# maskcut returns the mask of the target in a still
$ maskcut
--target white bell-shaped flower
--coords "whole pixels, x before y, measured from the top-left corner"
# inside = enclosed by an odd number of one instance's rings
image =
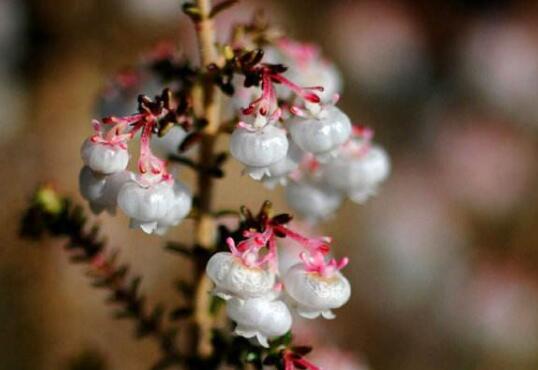
[[[379,184],[387,178],[390,172],[390,160],[384,149],[379,146],[375,145],[368,149],[365,153],[359,156],[347,155],[343,154],[336,159],[328,163],[324,167],[324,181],[331,187],[337,190],[347,193],[350,198],[355,202],[362,203],[372,195],[376,193]]]
[[[182,184],[177,181],[162,181],[152,184],[141,183],[140,181],[132,181],[125,184],[121,189],[118,196],[118,205],[131,219],[131,228],[140,227],[144,232],[162,234],[172,225],[177,225],[190,211],[192,204],[192,198],[190,192]]]
[[[91,209],[94,214],[99,214],[105,210],[111,214],[115,214],[118,194],[122,186],[133,178],[133,174],[128,171],[117,172],[110,175],[104,175],[93,172],[90,167],[84,166],[81,170],[79,177],[79,187],[81,194],[89,203]]]
[[[263,183],[270,189],[272,189],[279,184],[284,186],[287,185],[289,174],[298,168],[304,153],[296,144],[290,141],[286,157],[269,167],[267,172],[262,179]]]
[[[280,300],[273,300],[273,295],[245,300],[234,298],[227,302],[227,315],[236,323],[235,334],[248,338],[256,338],[259,343],[265,347],[269,347],[268,339],[275,338],[284,335],[291,329],[292,321],[292,317],[288,308],[284,302]]]
[[[310,180],[305,179],[298,182],[291,182],[286,186],[285,191],[286,200],[289,206],[301,216],[309,221],[314,222],[329,218],[338,208],[342,202],[342,196],[339,192],[324,185]]]
[[[214,283],[216,287],[213,293],[224,299],[229,299],[233,296],[243,299],[254,298],[264,296],[270,293],[274,286],[276,277],[274,273],[266,268],[254,266],[249,266],[241,259],[228,252],[220,252],[213,255],[208,262],[206,269],[208,276]]]
[[[174,184],[174,195],[170,201],[169,208],[165,215],[158,220],[156,230],[153,232],[159,235],[164,235],[169,227],[176,226],[188,215],[192,207],[192,195],[188,188],[182,183],[175,179]]]
[[[331,310],[341,307],[349,300],[351,291],[349,282],[338,270],[344,267],[347,263],[347,258],[338,263],[334,259],[326,264],[323,260],[324,258],[322,254],[318,253],[311,259],[318,259],[311,265],[304,263],[300,263],[290,268],[285,275],[283,280],[286,291],[296,306],[297,312],[301,317],[312,319],[321,315],[327,319],[333,319],[335,316]]]
[[[126,148],[125,148],[120,145],[111,144],[99,142],[94,142],[90,139],[87,139],[83,144],[81,150],[81,156],[85,165],[90,167],[94,172],[104,174],[110,174],[122,171],[126,169],[129,159],[129,154]]]
[[[274,164],[285,158],[288,150],[288,140],[285,131],[271,124],[267,124],[266,126],[260,129],[251,129],[243,127],[238,127],[233,131],[230,141],[230,151],[233,157],[245,165],[246,171],[253,179],[260,180],[264,175],[269,173],[269,167]]]
[[[336,156],[340,145],[344,144],[350,137],[352,132],[352,126],[348,116],[339,109],[332,105],[322,107],[320,111],[302,118],[298,116],[290,119],[287,124],[292,139],[302,150],[314,154],[320,162],[325,162]]]

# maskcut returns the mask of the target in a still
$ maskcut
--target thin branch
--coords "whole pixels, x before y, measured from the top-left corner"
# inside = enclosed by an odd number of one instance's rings
[[[214,85],[210,79],[206,80],[195,103],[195,111],[201,113],[208,123],[203,129],[199,152],[199,163],[204,164],[211,163],[214,157],[214,149],[220,125],[221,93],[218,87]],[[193,330],[194,351],[202,358],[208,358],[213,352],[211,341],[211,330],[213,326],[213,320],[209,311],[210,307],[209,291],[211,284],[205,273],[205,266],[198,266],[196,273],[196,286],[194,306],[194,320],[195,326]],[[216,237],[216,225],[212,215],[213,177],[204,172],[199,172],[197,181],[199,205],[199,216],[196,222],[195,231],[196,244],[209,249],[213,249]],[[219,58],[216,47],[216,36],[215,27],[211,15],[212,5],[210,0],[196,0],[197,17],[191,17],[195,24],[200,53],[200,58],[205,71],[209,65],[219,64]]]
[[[116,261],[117,253],[113,252],[107,253],[104,240],[98,237],[98,227],[94,226],[88,229],[86,225],[86,218],[80,206],[74,206],[66,199],[60,199],[51,188],[42,188],[37,193],[31,206],[26,212],[23,219],[21,234],[25,237],[37,239],[45,234],[49,234],[55,237],[68,237],[68,242],[65,247],[67,251],[71,252],[71,260],[76,263],[84,263],[89,267],[87,275],[91,278],[93,286],[110,290],[109,302],[119,305],[121,309],[115,313],[115,318],[130,318],[136,322],[136,335],[140,337],[151,336],[156,340],[162,353],[162,360],[168,363],[181,364],[183,360],[175,342],[176,328],[165,328],[163,324],[164,309],[159,305],[149,308],[146,303],[145,297],[139,293],[140,277],[128,273],[129,269],[127,265],[119,265]]]

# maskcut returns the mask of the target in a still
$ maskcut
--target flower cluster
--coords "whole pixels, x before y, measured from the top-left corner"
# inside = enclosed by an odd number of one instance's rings
[[[329,257],[331,239],[327,237],[309,238],[302,235],[286,226],[288,219],[282,215],[265,219],[258,229],[247,228],[242,235],[243,239],[237,243],[231,236],[226,240],[229,252],[222,251],[215,254],[209,260],[206,270],[208,275],[215,285],[214,294],[226,300],[228,316],[236,323],[235,333],[246,338],[255,338],[263,346],[268,347],[268,339],[279,337],[288,332],[292,325],[292,311],[305,318],[312,319],[321,316],[328,319],[335,318],[332,310],[340,307],[348,301],[351,292],[349,282],[339,271],[349,263],[347,257],[339,260]],[[300,245],[301,249],[295,257],[299,261],[288,268],[280,268],[277,244],[277,238],[290,238]]]
[[[390,162],[387,154],[380,146],[372,143],[373,131],[366,127],[352,125],[349,117],[335,105],[338,101],[341,84],[338,72],[332,64],[323,60],[318,49],[308,44],[303,44],[281,37],[264,50],[267,62],[287,64],[285,69],[281,64],[260,63],[248,70],[247,76],[235,95],[236,105],[248,103],[241,111],[241,118],[232,134],[230,145],[230,153],[245,166],[245,170],[254,180],[260,180],[270,188],[278,184],[287,185],[286,194],[291,207],[304,217],[314,221],[325,218],[337,209],[345,196],[358,203],[362,203],[375,193],[380,183],[385,180],[390,171]],[[260,86],[250,86],[249,76],[256,75]]]
[[[342,88],[342,80],[336,67],[324,58],[316,46],[295,41],[273,32],[257,18],[253,24],[238,24],[229,41],[216,45],[213,18],[236,1],[223,1],[211,7],[210,1],[184,1],[181,8],[195,23],[203,65],[194,66],[170,43],[161,43],[137,66],[118,75],[106,89],[100,103],[101,120],[93,120],[94,134],[85,140],[81,149],[83,165],[79,178],[80,191],[94,213],[121,211],[130,218],[130,226],[151,234],[162,234],[191,214],[195,223],[194,242],[190,245],[170,245],[192,261],[194,279],[182,289],[188,305],[171,311],[173,320],[187,315],[194,325],[188,354],[174,348],[176,327],[169,330],[161,327],[162,310],[158,307],[147,316],[137,293],[138,279],[127,290],[126,310],[136,310],[141,334],[154,333],[165,355],[154,368],[179,364],[191,368],[221,368],[224,362],[242,367],[248,362],[258,369],[270,365],[287,370],[299,369],[318,370],[317,366],[304,358],[311,348],[292,346],[290,332],[294,317],[334,319],[334,311],[348,302],[352,287],[341,271],[349,262],[348,258],[336,259],[331,256],[331,237],[308,237],[290,226],[291,216],[284,213],[271,217],[270,202],[266,201],[257,217],[242,207],[238,228],[228,228],[221,219],[230,211],[213,209],[214,180],[225,176],[222,167],[229,153],[243,165],[245,173],[269,187],[285,186],[288,203],[304,218],[314,221],[328,217],[339,207],[345,196],[360,204],[373,195],[390,172],[389,158],[381,147],[372,143],[373,130],[354,124],[337,105]],[[81,243],[92,266],[100,269],[108,263],[100,253],[101,243],[83,234],[78,210],[62,213],[72,240]],[[226,301],[226,314],[235,324],[235,339],[222,337],[216,321],[217,297]],[[196,196],[168,168],[167,159],[196,171]],[[230,134],[228,151],[216,152],[223,134]],[[205,299],[207,278],[214,283],[213,300]],[[106,272],[119,278],[121,291],[126,268]],[[129,166],[134,145],[138,152],[135,170]],[[198,155],[195,159],[186,152],[196,145]],[[136,108],[130,98],[140,91],[148,95],[138,95]],[[290,249],[278,241],[292,241]],[[237,359],[227,357],[235,351]]]
[[[202,81],[211,81],[225,93],[233,95],[230,104],[221,108],[224,114],[235,108],[229,147],[230,154],[243,164],[247,175],[273,189],[278,184],[285,186],[288,202],[301,216],[314,221],[330,216],[346,196],[359,203],[371,196],[390,171],[388,156],[381,147],[372,143],[373,130],[352,124],[348,116],[336,106],[342,83],[337,69],[323,58],[316,47],[279,37],[263,45],[231,45],[235,49],[226,55],[224,65],[207,65],[207,70],[193,69],[168,47],[159,47],[145,62],[152,67],[150,74],[125,74],[120,77],[111,97],[123,101],[123,93],[138,85],[147,85],[146,89],[161,88],[164,82],[172,82],[173,90],[165,89],[152,100],[143,95],[139,96],[137,113],[120,117],[110,116],[94,123],[95,134],[84,142],[81,152],[84,165],[80,174],[80,190],[94,212],[114,212],[118,206],[131,220],[131,225],[149,233],[161,234],[184,219],[192,209],[191,191],[168,171],[167,163],[153,153],[170,155],[170,159],[189,165],[202,176],[213,165],[201,155],[198,162],[177,155],[177,149],[198,143],[208,122],[193,111],[194,87]],[[227,316],[236,324],[235,333],[269,348],[269,341],[283,336],[291,330],[294,313],[306,319],[335,317],[333,310],[343,306],[350,298],[351,286],[340,271],[349,263],[347,258],[335,259],[330,256],[332,239],[325,237],[307,237],[291,228],[289,215],[269,216],[269,210],[262,209],[259,216],[241,224],[238,231],[227,237],[219,236],[221,249],[207,260],[206,273],[215,286],[212,294],[226,300]],[[318,369],[299,353],[287,348],[280,351],[282,364],[287,369],[297,368]],[[136,173],[129,170],[129,143],[139,137],[139,153]],[[283,248],[277,239],[291,239],[299,248]],[[228,130],[221,129],[215,135]]]
[[[93,121],[95,133],[83,143],[81,154],[84,164],[79,177],[80,191],[84,198],[88,200],[93,213],[99,213],[105,210],[114,213],[117,206],[131,219],[131,227],[139,227],[147,233],[163,234],[171,226],[177,225],[191,211],[192,197],[189,190],[167,170],[166,162],[153,154],[150,145],[152,135],[156,133],[158,126],[168,122],[177,123],[182,119],[173,105],[170,91],[165,90],[161,96],[157,96],[154,102],[144,96],[139,96],[139,113],[123,117],[108,117],[100,121]],[[138,134],[140,134],[140,152],[138,162],[138,175],[126,169],[130,158],[128,144]]]

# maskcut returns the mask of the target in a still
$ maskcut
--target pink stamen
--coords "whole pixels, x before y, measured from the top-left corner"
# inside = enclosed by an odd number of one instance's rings
[[[150,146],[150,141],[154,128],[157,123],[157,118],[150,112],[144,112],[128,116],[120,117],[106,117],[101,121],[93,120],[92,123],[95,133],[90,139],[93,142],[113,146],[118,146],[123,149],[127,149],[127,142],[135,137],[137,132],[142,130],[140,138],[140,153],[138,163],[139,173],[144,174],[161,175],[159,181],[170,181],[174,180],[167,170],[167,162],[155,156],[152,152]],[[114,125],[106,133],[102,126],[105,125]],[[146,181],[147,179],[140,182],[146,184],[152,183],[156,180]]]
[[[320,104],[321,98],[314,92],[321,92],[325,89],[321,86],[309,87],[300,87],[280,74],[273,72],[269,65],[264,64],[258,69],[261,73],[261,83],[262,91],[261,96],[254,100],[246,107],[241,110],[244,115],[260,115],[266,117],[268,123],[278,121],[282,115],[282,109],[278,107],[278,98],[273,84],[278,82],[309,103]],[[307,115],[302,109],[296,106],[291,106],[289,109],[291,113],[303,117]]]
[[[274,229],[284,234],[297,242],[311,253],[316,253],[318,252],[325,256],[330,250],[330,244],[332,241],[331,237],[326,236],[310,238],[304,236],[282,225],[278,225],[273,227]]]
[[[324,90],[323,86],[305,87],[301,87],[297,85],[280,74],[272,74],[271,79],[280,83],[288,88],[296,94],[306,100],[313,103],[320,103],[321,100],[319,96],[312,91],[316,91],[323,92]]]
[[[323,276],[330,276],[348,264],[348,259],[344,258],[339,261],[332,259],[326,262],[324,257],[329,253],[332,238],[325,236],[308,238],[302,235],[281,224],[273,224],[268,221],[263,232],[252,230],[245,230],[242,235],[245,239],[236,244],[231,237],[227,238],[226,242],[232,255],[241,260],[246,266],[253,267],[260,267],[267,266],[272,271],[278,273],[278,250],[276,240],[277,233],[290,238],[299,243],[306,251],[301,253],[300,257],[303,261],[305,265],[305,269],[310,272],[316,272]]]
[[[170,179],[168,172],[166,168],[166,161],[162,160],[154,155],[151,150],[150,146],[150,142],[151,136],[153,132],[153,128],[156,123],[156,120],[151,120],[145,124],[143,128],[140,140],[140,155],[138,163],[139,172],[143,174],[150,172],[154,175],[163,175],[163,180]]]
[[[255,132],[256,130],[255,128],[243,121],[239,121],[236,126],[237,127],[242,128],[246,130],[251,132]]]
[[[289,109],[290,113],[296,116],[303,117],[303,118],[307,116],[307,113],[302,109],[297,106],[290,106]]]
[[[305,267],[305,271],[318,274],[324,277],[331,277],[333,274],[342,269],[349,263],[349,259],[345,257],[338,261],[334,258],[327,261],[326,262],[325,257],[322,253],[318,252],[309,255],[305,252],[300,253],[300,257],[303,262]]]
[[[226,242],[232,254],[232,255],[237,256],[239,255],[239,251],[237,249],[235,242],[232,237],[228,237],[226,240]]]

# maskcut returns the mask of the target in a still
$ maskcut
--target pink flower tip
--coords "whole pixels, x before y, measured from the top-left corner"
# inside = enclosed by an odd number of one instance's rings
[[[315,252],[309,255],[305,252],[300,253],[300,257],[304,264],[305,271],[312,273],[316,273],[324,277],[329,277],[338,271],[342,269],[349,263],[349,259],[345,257],[339,260],[339,261],[333,258],[327,261],[325,259],[325,255],[320,252]]]

